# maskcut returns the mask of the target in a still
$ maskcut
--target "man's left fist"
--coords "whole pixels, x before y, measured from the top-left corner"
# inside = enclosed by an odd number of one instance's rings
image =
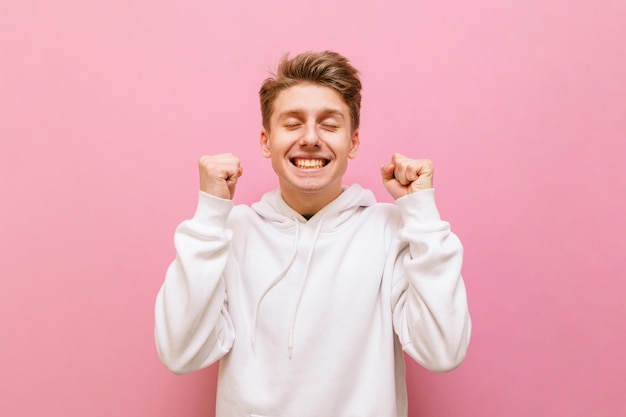
[[[397,199],[408,194],[427,189],[433,188],[433,179],[434,169],[432,161],[425,159],[411,159],[396,152],[391,159],[391,163],[382,165],[381,172],[384,186],[393,198]]]

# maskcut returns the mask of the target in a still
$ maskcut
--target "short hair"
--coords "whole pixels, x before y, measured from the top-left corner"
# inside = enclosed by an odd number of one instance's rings
[[[331,88],[337,92],[349,108],[353,131],[359,128],[360,120],[361,94],[362,85],[358,76],[358,72],[350,63],[347,58],[336,52],[331,51],[313,52],[309,51],[297,55],[290,59],[289,54],[285,54],[280,61],[276,71],[262,83],[259,93],[263,127],[269,131],[271,117],[273,110],[273,103],[280,92],[290,87],[307,82]]]

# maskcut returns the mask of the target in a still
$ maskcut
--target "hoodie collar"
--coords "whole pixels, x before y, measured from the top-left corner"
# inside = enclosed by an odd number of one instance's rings
[[[359,184],[352,184],[354,185],[342,187],[342,193],[334,200],[328,204],[308,220],[309,225],[315,226],[323,218],[323,222],[322,231],[334,230],[350,218],[355,211],[361,207],[365,207],[370,206],[376,203],[374,195],[370,190],[363,189]],[[294,227],[294,220],[304,223],[308,221],[288,205],[281,196],[280,189],[277,188],[263,195],[259,202],[252,204],[252,208],[257,214],[273,224],[276,228],[287,229]]]

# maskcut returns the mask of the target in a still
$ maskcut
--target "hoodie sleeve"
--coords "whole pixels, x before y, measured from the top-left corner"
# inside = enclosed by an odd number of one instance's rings
[[[471,322],[469,314],[465,287],[461,274],[463,248],[458,238],[451,232],[449,223],[441,220],[435,204],[434,190],[430,189],[407,195],[395,201],[402,215],[403,227],[399,234],[402,245],[394,270],[394,280],[392,292],[392,303],[394,328],[405,352],[424,367],[430,370],[441,372],[452,370],[461,364],[465,357],[471,333]]]
[[[176,257],[167,270],[165,279],[157,296],[155,308],[155,334],[157,350],[161,361],[170,371],[179,374],[191,372],[208,366],[224,356],[230,349],[234,340],[234,329],[227,307],[227,299],[223,274],[229,254],[231,234],[227,227],[227,219],[233,207],[232,201],[220,199],[200,192],[197,210],[192,219],[183,222],[177,227],[174,238]]]

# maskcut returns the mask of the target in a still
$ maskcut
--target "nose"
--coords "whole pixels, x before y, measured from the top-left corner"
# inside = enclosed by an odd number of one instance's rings
[[[301,146],[319,146],[320,140],[316,124],[314,123],[307,123],[306,128],[300,141]]]

